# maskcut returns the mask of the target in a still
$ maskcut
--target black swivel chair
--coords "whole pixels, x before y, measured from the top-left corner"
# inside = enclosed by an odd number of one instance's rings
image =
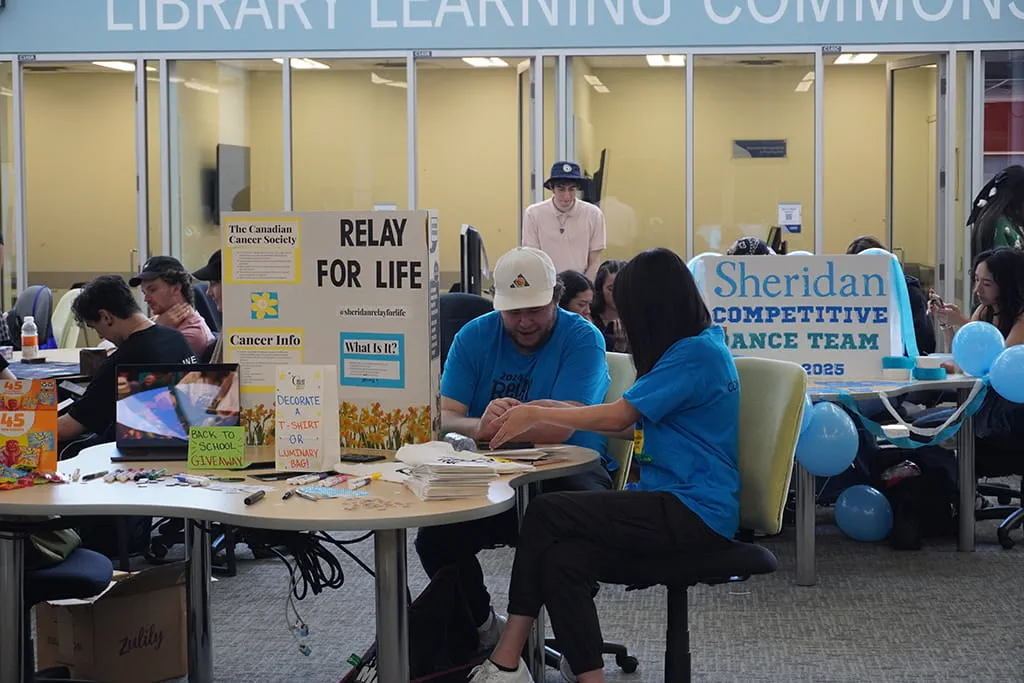
[[[439,298],[439,307],[441,350],[441,368],[442,372],[450,348],[458,331],[468,322],[487,313],[493,311],[493,303],[487,298],[473,294],[457,292],[442,293]]]
[[[75,683],[66,667],[56,667],[35,672],[35,650],[31,626],[31,607],[37,604],[54,600],[91,598],[104,591],[112,578],[113,567],[111,561],[104,555],[82,548],[77,548],[60,564],[42,569],[26,571],[24,596],[25,614],[24,624],[25,672],[24,680],[34,683],[42,683],[59,680],[65,683]]]

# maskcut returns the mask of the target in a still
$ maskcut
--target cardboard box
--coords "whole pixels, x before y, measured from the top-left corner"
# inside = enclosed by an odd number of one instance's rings
[[[130,574],[116,572],[110,586],[100,595],[92,599],[55,601],[35,606],[37,667],[66,666],[71,668],[73,677],[105,681],[109,683],[153,683],[187,675],[185,564],[177,563]]]

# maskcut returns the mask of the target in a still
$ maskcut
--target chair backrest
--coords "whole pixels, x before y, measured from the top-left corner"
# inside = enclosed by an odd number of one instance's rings
[[[458,331],[468,322],[494,310],[491,300],[475,294],[450,292],[441,294],[439,298],[439,311],[441,346],[441,366],[442,372],[450,348]]]
[[[60,298],[54,310],[52,318],[53,334],[59,348],[75,348],[78,343],[80,328],[72,314],[72,305],[82,290],[78,288],[69,290]]]
[[[625,391],[632,386],[636,379],[636,372],[631,354],[611,352],[606,352],[607,364],[611,381],[604,400],[605,403],[612,403],[620,399]],[[617,462],[619,466],[613,475],[615,490],[622,490],[627,482],[633,454],[633,440],[610,438],[607,441],[607,451],[609,456]]]
[[[781,530],[783,512],[789,489],[807,385],[806,373],[801,366],[790,362],[757,358],[739,358],[735,360],[740,380],[741,402],[739,423],[740,529],[775,535]]]
[[[18,295],[13,309],[23,318],[30,315],[34,317],[37,326],[40,345],[50,338],[52,333],[51,324],[51,314],[53,303],[52,291],[44,285],[35,285],[27,288]]]

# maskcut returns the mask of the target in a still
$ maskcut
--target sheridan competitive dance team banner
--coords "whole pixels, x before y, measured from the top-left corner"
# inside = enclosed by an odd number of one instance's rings
[[[703,293],[714,322],[725,329],[729,346],[734,355],[774,358],[800,363],[810,376],[841,377],[860,379],[881,377],[882,357],[903,354],[899,310],[891,281],[890,260],[886,255],[851,255],[791,257],[771,256],[708,256],[703,258]]]
[[[337,365],[340,448],[396,449],[405,443],[424,442],[438,437],[440,426],[439,370],[440,366],[438,230],[436,215],[422,212],[223,213],[222,220],[225,361],[241,363],[243,422],[248,446],[275,444],[275,390],[278,366]]]

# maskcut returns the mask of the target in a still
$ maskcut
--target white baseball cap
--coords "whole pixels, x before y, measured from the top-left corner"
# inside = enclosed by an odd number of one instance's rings
[[[553,295],[557,277],[556,269],[550,257],[543,251],[528,247],[518,247],[506,253],[499,258],[493,270],[493,280],[495,289],[494,302],[494,309],[500,311],[541,307],[552,303]]]

